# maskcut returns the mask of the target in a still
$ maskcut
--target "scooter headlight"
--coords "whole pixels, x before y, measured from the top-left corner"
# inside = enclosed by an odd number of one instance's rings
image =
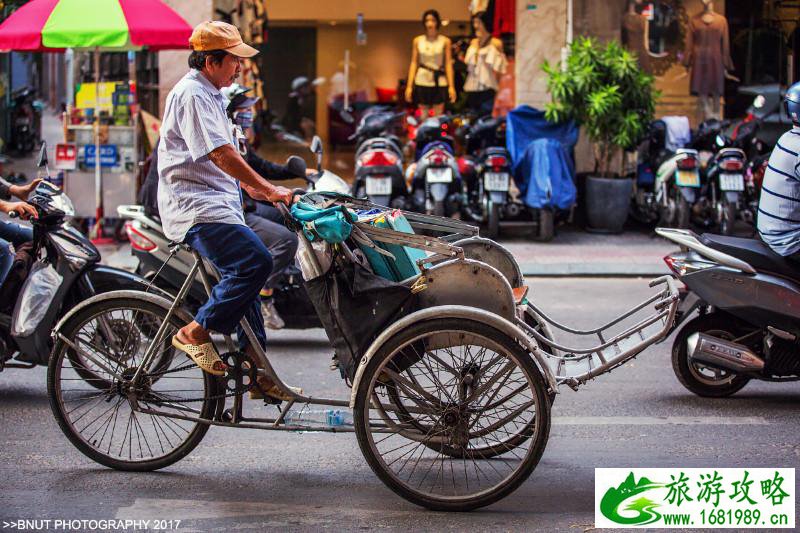
[[[53,207],[63,212],[67,216],[71,217],[75,215],[75,209],[73,204],[69,197],[62,193],[52,198],[51,202]]]

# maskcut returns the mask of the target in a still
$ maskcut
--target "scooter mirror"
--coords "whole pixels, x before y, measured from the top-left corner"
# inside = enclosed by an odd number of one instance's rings
[[[321,172],[322,168],[323,154],[323,145],[321,140],[319,136],[315,135],[311,142],[310,148],[313,153],[316,154],[317,162],[317,171]]]
[[[42,146],[41,146],[38,158],[37,167],[42,168],[40,167],[44,167],[48,164],[47,151],[47,146],[45,141],[42,141]]]
[[[307,168],[306,162],[299,156],[293,155],[288,158],[285,165],[290,174],[297,177],[301,178],[305,177]]]
[[[355,120],[352,114],[346,109],[342,109],[339,113],[340,116],[345,123],[350,124],[354,124]]]
[[[310,145],[310,149],[314,154],[321,155],[323,151],[322,141],[321,141],[320,137],[315,135],[312,140]]]

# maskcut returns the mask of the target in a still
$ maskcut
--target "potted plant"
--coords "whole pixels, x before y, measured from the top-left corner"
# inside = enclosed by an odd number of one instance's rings
[[[545,107],[545,117],[552,122],[571,120],[582,126],[593,146],[595,164],[594,173],[586,178],[586,211],[589,230],[612,232],[621,232],[628,214],[632,189],[632,179],[620,177],[623,150],[637,145],[653,118],[657,93],[653,88],[653,77],[642,71],[635,56],[613,40],[603,47],[589,37],[576,40],[571,45],[568,58],[554,66],[545,61],[542,68],[548,76],[547,88],[553,100]]]

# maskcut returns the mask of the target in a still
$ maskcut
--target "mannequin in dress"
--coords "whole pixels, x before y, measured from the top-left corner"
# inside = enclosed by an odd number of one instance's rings
[[[409,69],[407,86],[405,96],[407,101],[413,102],[420,107],[424,117],[443,114],[445,101],[455,102],[456,97],[452,56],[452,44],[449,38],[439,33],[441,25],[441,18],[437,10],[428,10],[423,14],[422,21],[425,28],[425,34],[415,37],[412,44],[412,57]]]
[[[730,73],[734,68],[730,54],[728,24],[725,17],[715,12],[712,0],[702,0],[704,8],[702,12],[691,19],[689,23],[684,64],[691,72],[691,94],[698,96],[698,112],[700,121],[715,118],[720,119],[720,98],[724,91],[724,78],[739,80]]]
[[[499,88],[499,77],[507,71],[507,59],[503,51],[503,45],[500,39],[493,37],[486,27],[483,19],[479,16],[472,16],[472,23],[475,36],[471,41],[464,60],[467,66],[467,77],[464,86],[464,90],[467,96],[467,107],[479,116],[492,115],[496,95]]]

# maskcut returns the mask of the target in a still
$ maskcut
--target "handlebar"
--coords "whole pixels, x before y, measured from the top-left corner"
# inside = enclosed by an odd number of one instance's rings
[[[10,211],[8,214],[9,218],[10,218],[14,219],[19,217],[19,213],[18,213],[15,211]]]
[[[291,222],[293,219],[290,212],[289,207],[285,204],[281,202],[275,202],[274,205],[287,222]],[[302,196],[306,194],[306,190],[298,188],[292,190],[293,195],[292,200],[294,204],[296,196]]]

